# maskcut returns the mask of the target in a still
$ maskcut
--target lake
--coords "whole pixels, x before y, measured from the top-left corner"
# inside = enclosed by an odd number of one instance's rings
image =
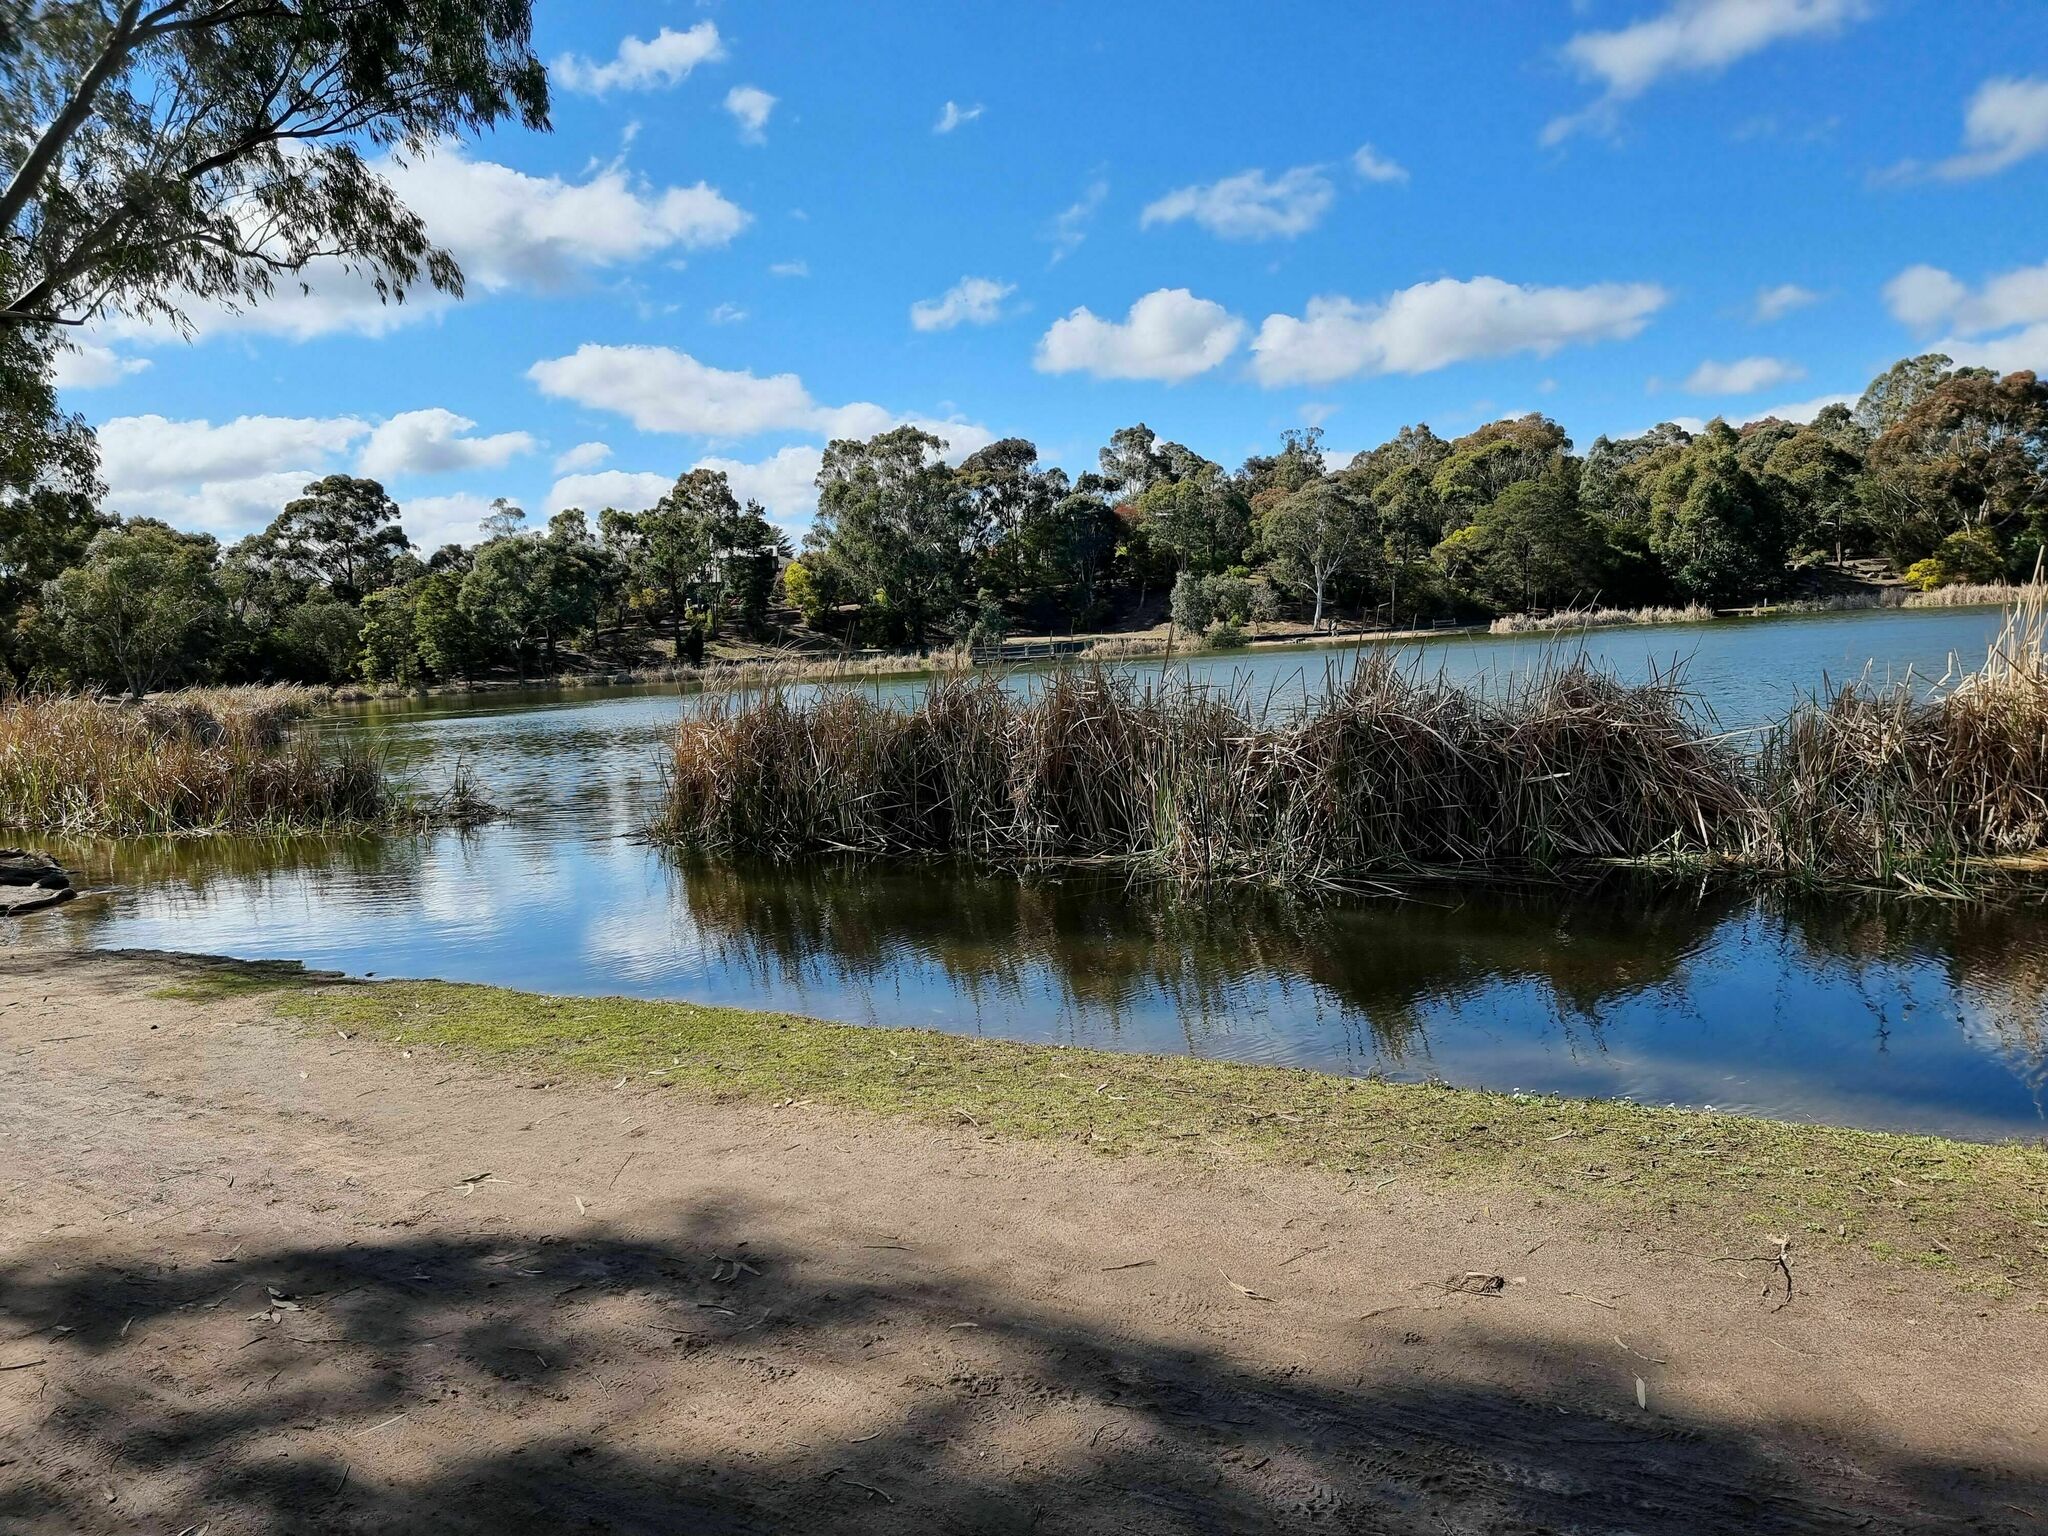
[[[679,998],[1015,1039],[1197,1054],[1397,1078],[1723,1108],[1785,1118],[1990,1138],[2048,1132],[2048,909],[2034,896],[1981,904],[1628,882],[1587,890],[1421,889],[1397,898],[1302,901],[1237,892],[1197,900],[1103,879],[1014,881],[947,867],[758,869],[666,855],[635,835],[660,795],[663,748],[690,700],[667,688],[494,693],[362,706],[322,720],[319,730],[374,737],[398,771],[435,783],[466,765],[508,816],[471,835],[114,842],[57,849],[99,890],[12,939],[293,959],[354,974],[471,980],[553,992]],[[1677,666],[1725,728],[1762,722],[1828,678],[1937,676],[1980,659],[2001,615],[1982,609],[1886,611],[1593,632],[1588,655],[1630,679]],[[1459,637],[1399,646],[1405,660],[1489,687],[1561,650],[1555,637]],[[1318,685],[1339,654],[1295,651],[1202,657],[1172,673],[1287,701]]]

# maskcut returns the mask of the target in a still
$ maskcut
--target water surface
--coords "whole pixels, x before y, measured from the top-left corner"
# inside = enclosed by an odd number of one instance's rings
[[[1023,882],[946,867],[764,869],[671,858],[636,837],[659,794],[662,747],[690,700],[668,689],[485,694],[360,708],[321,728],[375,737],[402,771],[436,782],[466,764],[510,815],[473,835],[92,843],[63,851],[102,892],[53,914],[35,932],[48,940],[295,959],[360,975],[442,977],[558,992],[684,998],[1009,1038],[1196,1054],[1392,1077],[1730,1108],[1788,1118],[1986,1137],[2041,1134],[2048,1069],[2048,914],[2037,899],[1988,906],[1856,897],[1800,898],[1671,884],[1582,890],[1430,889],[1399,899],[1303,902],[1233,893],[1196,902],[1104,879]],[[1728,725],[1761,721],[1828,676],[1940,674],[1978,659],[1999,622],[1995,612],[1950,609],[1596,632],[1588,652],[1629,678],[1681,663],[1706,704]],[[1556,641],[1520,637],[1445,640],[1401,648],[1418,665],[1491,682],[1557,653]],[[1280,694],[1319,684],[1333,657],[1297,652],[1198,660],[1192,675]]]

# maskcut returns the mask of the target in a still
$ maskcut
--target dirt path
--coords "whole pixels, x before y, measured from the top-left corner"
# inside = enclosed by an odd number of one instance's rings
[[[272,1023],[260,998],[200,1004],[151,998],[179,963],[144,957],[0,955],[0,1524],[8,1532],[725,1532],[1742,1531],[2048,1530],[2048,1316],[2024,1303],[1977,1303],[1919,1272],[1793,1252],[1797,1292],[1774,1311],[1758,1233],[1594,1230],[1585,1215],[1260,1169],[1046,1150],[790,1107],[728,1107],[607,1084],[552,1084]],[[1498,1296],[1446,1288],[1467,1270],[1507,1277]]]

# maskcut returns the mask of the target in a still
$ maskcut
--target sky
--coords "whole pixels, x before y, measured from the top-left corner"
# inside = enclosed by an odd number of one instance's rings
[[[497,131],[389,172],[467,274],[467,296],[382,305],[362,280],[332,269],[246,313],[195,310],[193,340],[110,316],[59,362],[65,402],[98,427],[111,509],[234,538],[261,528],[312,477],[346,471],[384,482],[418,545],[472,540],[493,497],[509,497],[537,520],[566,506],[644,508],[686,468],[712,464],[795,536],[809,525],[822,445],[913,421],[946,441],[951,459],[1010,435],[1078,474],[1114,429],[1138,421],[1229,466],[1313,424],[1338,463],[1417,421],[1450,438],[1497,417],[1542,410],[1584,445],[1663,422],[1810,416],[1903,356],[1932,348],[1995,368],[2048,368],[2048,9],[2037,0],[1376,0],[1032,0],[871,0],[857,8],[800,0],[535,0],[536,49],[551,67],[553,132]]]

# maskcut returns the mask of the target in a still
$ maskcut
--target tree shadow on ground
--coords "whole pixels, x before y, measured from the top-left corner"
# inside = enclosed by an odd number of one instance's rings
[[[536,1532],[696,1533],[781,1531],[806,1523],[836,1532],[1678,1531],[1747,1533],[2028,1530],[2048,1516],[2048,1483],[2033,1472],[1904,1459],[1875,1446],[1824,1442],[1802,1425],[1738,1426],[1617,1403],[1611,1361],[1594,1369],[1502,1328],[1500,1341],[1448,1360],[1428,1348],[1426,1317],[1360,1320],[1357,1364],[1306,1370],[1251,1367],[1216,1343],[1165,1346],[969,1280],[750,1242],[747,1208],[736,1202],[688,1211],[660,1241],[615,1234],[539,1240],[493,1232],[219,1255],[161,1250],[155,1263],[55,1240],[0,1265],[0,1337],[47,1360],[0,1391],[0,1528],[20,1532]]]

